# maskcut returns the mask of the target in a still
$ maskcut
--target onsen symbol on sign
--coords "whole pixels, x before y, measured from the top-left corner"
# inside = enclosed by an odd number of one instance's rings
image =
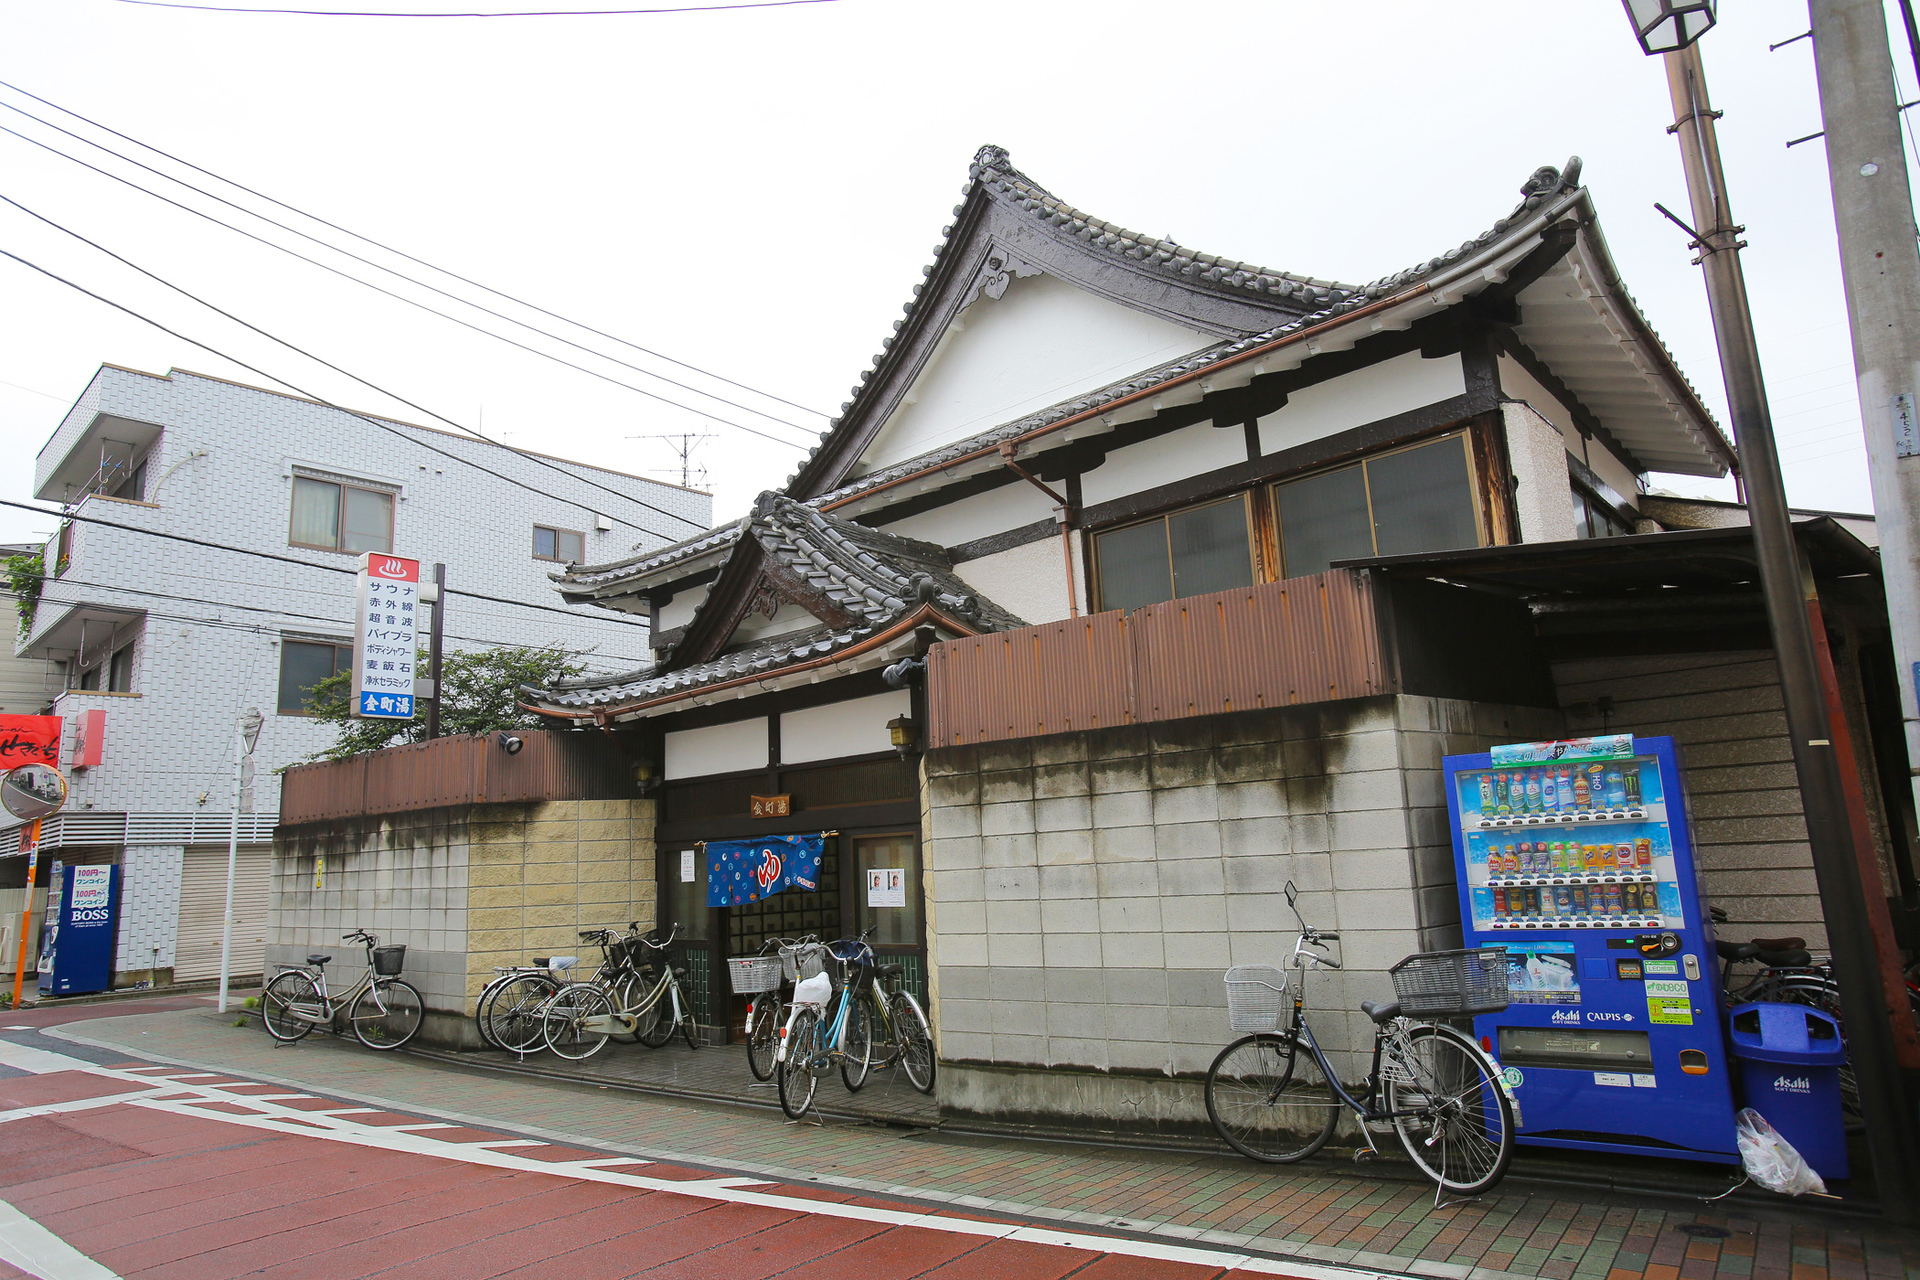
[[[762,850],[762,860],[754,872],[755,879],[763,892],[781,876],[782,860],[772,848]]]

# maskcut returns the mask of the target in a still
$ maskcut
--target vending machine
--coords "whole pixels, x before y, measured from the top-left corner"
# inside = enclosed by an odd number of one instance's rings
[[[1737,1163],[1732,1085],[1724,1049],[1714,938],[1696,878],[1683,776],[1672,738],[1612,736],[1497,746],[1487,753],[1444,758],[1466,945],[1506,947],[1511,1003],[1505,1012],[1477,1016],[1476,1033],[1499,1062],[1524,1118],[1518,1141],[1535,1145]]]
[[[112,986],[121,868],[117,866],[88,866],[64,867],[56,861],[51,870],[39,967],[39,995],[74,995],[108,990]]]

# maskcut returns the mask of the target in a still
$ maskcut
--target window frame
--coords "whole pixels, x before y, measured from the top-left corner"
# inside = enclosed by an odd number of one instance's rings
[[[334,651],[334,670],[329,674],[334,675],[352,671],[354,646],[352,641],[330,640],[325,638],[305,636],[282,636],[280,642],[280,661],[276,670],[276,715],[313,719],[316,714],[303,706],[296,710],[287,710],[280,706],[280,685],[284,677],[284,667],[289,646],[332,647]]]
[[[532,541],[532,558],[545,562],[563,564],[584,563],[587,539],[584,531],[535,524],[533,528]],[[560,538],[564,535],[570,535],[579,538],[581,560],[570,560],[560,554]],[[544,556],[538,553],[538,535],[541,530],[545,530],[555,535],[555,556]]]
[[[1251,585],[1266,581],[1259,543],[1259,532],[1254,516],[1251,489],[1237,492],[1165,510],[1153,515],[1087,531],[1087,536],[1091,545],[1094,570],[1092,589],[1093,598],[1100,603],[1096,612],[1110,611],[1104,601],[1104,580],[1100,542],[1108,535],[1158,522],[1162,527],[1169,587],[1175,590],[1170,520],[1174,517],[1235,501],[1240,501],[1245,520]],[[1146,608],[1189,597],[1175,595],[1136,608]]]
[[[1368,472],[1368,463],[1454,439],[1460,443],[1466,466],[1467,487],[1476,539],[1476,548],[1490,545],[1486,505],[1482,493],[1482,470],[1475,458],[1471,428],[1464,428],[1368,453],[1346,461],[1272,479],[1264,483],[1273,531],[1273,561],[1271,581],[1282,581],[1286,572],[1285,531],[1279,508],[1278,491],[1285,485],[1355,467],[1361,470],[1367,505],[1368,528],[1373,548],[1368,555],[1378,555],[1378,531],[1373,509],[1372,478]]]
[[[397,500],[400,495],[392,489],[369,483],[357,483],[346,478],[308,473],[296,470],[292,474],[293,481],[305,480],[314,483],[331,485],[337,489],[336,511],[336,527],[343,542],[346,535],[346,493],[350,489],[377,495],[386,499],[387,522],[386,546],[375,551],[380,554],[393,554],[395,525],[397,521]],[[361,551],[350,551],[341,546],[330,546],[297,541],[294,536],[296,482],[289,491],[288,547],[324,551],[347,555],[361,555]]]
[[[131,640],[126,644],[111,652],[104,664],[106,668],[106,692],[133,693],[134,644]]]

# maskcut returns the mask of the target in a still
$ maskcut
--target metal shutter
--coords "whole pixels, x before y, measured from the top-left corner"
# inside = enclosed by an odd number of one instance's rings
[[[185,851],[174,968],[176,982],[218,978],[225,897],[227,850],[224,846],[189,847]],[[235,867],[231,976],[258,975],[263,972],[265,939],[270,894],[271,846],[240,847]]]

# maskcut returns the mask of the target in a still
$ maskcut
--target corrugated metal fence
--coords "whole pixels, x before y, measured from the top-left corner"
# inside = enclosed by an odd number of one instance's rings
[[[462,735],[395,747],[344,760],[292,767],[283,776],[280,822],[286,825],[458,805],[567,799],[608,799],[637,795],[628,760],[605,734],[531,729],[513,733],[524,744],[518,753],[509,755],[499,743],[500,735]]]
[[[1387,693],[1371,580],[1353,570],[1334,571],[1162,603],[1127,613],[1118,611],[938,644],[928,653],[929,746],[940,747]]]

